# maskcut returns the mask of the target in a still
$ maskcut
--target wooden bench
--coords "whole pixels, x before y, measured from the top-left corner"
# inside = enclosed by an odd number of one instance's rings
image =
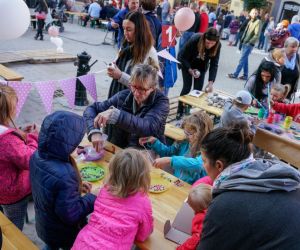
[[[2,250],[38,250],[38,247],[30,241],[30,239],[25,236],[1,211],[0,213],[0,225],[2,232],[2,240],[3,238],[2,246]]]
[[[181,141],[185,139],[186,137],[184,133],[183,129],[177,127],[169,123],[167,123],[165,127],[165,133],[164,131],[165,136],[172,139],[176,141]]]
[[[1,64],[0,65],[0,76],[4,78],[7,81],[21,81],[24,77],[18,73],[14,71],[13,70],[8,68]]]

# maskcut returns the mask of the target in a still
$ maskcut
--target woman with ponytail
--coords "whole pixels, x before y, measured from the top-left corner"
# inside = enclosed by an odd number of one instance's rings
[[[271,161],[253,158],[251,141],[254,136],[244,123],[230,128],[216,128],[203,139],[201,146],[201,154],[207,174],[214,180],[213,189],[213,200],[207,211],[200,242],[196,250],[208,250],[213,249],[224,250],[241,249],[245,250],[256,249],[299,249],[300,243],[299,235],[300,231],[300,212],[299,208],[300,202],[300,173],[290,166],[280,161]]]
[[[28,197],[31,193],[31,190],[29,176],[29,161],[31,156],[37,148],[38,131],[37,131],[36,126],[29,126],[22,130],[16,128],[14,121],[18,99],[14,89],[8,86],[0,84],[0,164],[0,204],[6,216],[21,230],[23,229],[24,222],[26,214],[28,201]]]
[[[92,212],[96,196],[90,193],[91,187],[90,183],[81,182],[80,175],[71,155],[80,143],[83,138],[85,131],[85,123],[83,118],[76,114],[65,111],[57,111],[45,118],[43,122],[39,136],[38,149],[31,158],[30,163],[30,177],[32,188],[32,194],[35,205],[36,225],[36,229],[38,236],[47,244],[46,249],[70,249],[79,231],[86,223],[86,216]],[[82,196],[82,192],[88,193]]]

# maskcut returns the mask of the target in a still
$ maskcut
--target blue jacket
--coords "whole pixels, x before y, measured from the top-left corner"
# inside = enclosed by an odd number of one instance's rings
[[[194,158],[190,156],[190,150],[188,141],[184,141],[181,143],[175,143],[170,146],[166,145],[157,140],[151,145],[147,144],[153,150],[162,157],[171,157],[171,166],[174,170],[174,175],[180,179],[190,184],[192,184],[199,179],[207,175],[205,170],[203,166],[203,161],[201,155]]]
[[[30,176],[32,188],[32,194],[35,205],[36,229],[38,236],[47,244],[54,247],[63,247],[67,248],[71,247],[80,229],[85,223],[87,215],[93,211],[93,207],[96,196],[89,194],[82,196],[79,191],[79,180],[75,170],[70,161],[70,154],[74,151],[81,141],[85,132],[85,126],[83,118],[71,112],[57,111],[44,119],[39,136],[38,150],[32,156],[30,162]]]
[[[165,140],[164,135],[165,125],[169,110],[169,102],[167,97],[166,97],[158,90],[153,91],[149,96],[147,100],[139,110],[135,111],[133,106],[134,99],[133,95],[129,89],[127,89],[119,92],[107,100],[102,102],[96,102],[84,111],[84,115],[87,125],[88,132],[94,128],[94,118],[100,113],[108,109],[112,106],[120,110],[120,114],[116,123],[112,127],[113,131],[109,137],[109,141],[123,148],[131,146],[139,146],[138,140],[140,137],[153,136],[163,141]]]
[[[291,36],[299,40],[297,41],[300,41],[300,24],[298,23],[292,23],[294,24],[290,24],[288,27],[288,30],[291,34]]]
[[[149,24],[150,29],[155,43],[155,46],[154,46],[157,50],[159,42],[158,40],[160,35],[162,31],[162,27],[161,23],[156,16],[155,12],[148,11],[147,13],[146,10],[144,14]]]
[[[115,20],[113,21],[119,25],[118,32],[118,39],[117,37],[118,44],[118,48],[122,47],[121,46],[122,41],[124,36],[124,32],[122,24],[125,17],[129,11],[129,10],[130,9],[126,8],[121,10],[111,19]],[[110,23],[109,22],[108,29],[110,30],[112,28]]]

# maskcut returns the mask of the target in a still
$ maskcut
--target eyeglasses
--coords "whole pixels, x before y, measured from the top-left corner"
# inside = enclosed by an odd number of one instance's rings
[[[144,88],[138,87],[135,85],[129,84],[129,86],[132,92],[134,92],[138,91],[139,93],[144,94],[152,88],[146,88],[148,89]]]

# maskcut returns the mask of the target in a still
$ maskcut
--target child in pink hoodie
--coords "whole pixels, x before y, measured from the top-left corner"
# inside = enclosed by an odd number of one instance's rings
[[[100,249],[103,250],[130,250],[135,240],[140,241],[146,240],[153,230],[153,221],[151,203],[147,194],[150,183],[150,162],[144,157],[142,153],[134,149],[126,149],[117,153],[109,165],[108,177],[96,200],[93,212],[87,225],[79,233],[71,250],[93,249],[96,250]]]
[[[16,114],[17,96],[13,88],[0,84],[0,155],[0,204],[6,216],[21,230],[23,229],[24,222],[26,214],[28,201],[28,197],[31,193],[31,189],[29,175],[29,160],[31,156],[37,148],[38,133],[35,126],[28,126],[23,130],[17,129],[13,121]]]

